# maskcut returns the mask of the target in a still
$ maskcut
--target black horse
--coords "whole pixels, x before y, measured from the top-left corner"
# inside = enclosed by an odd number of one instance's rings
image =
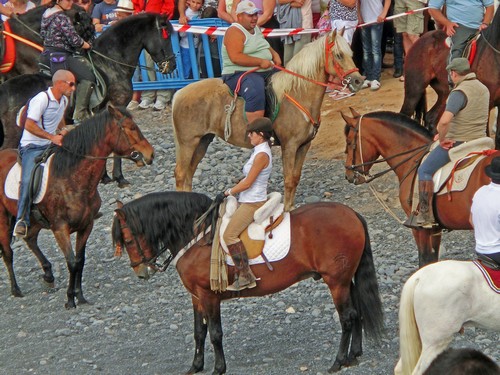
[[[93,108],[94,112],[101,109],[109,102],[115,106],[126,106],[132,97],[133,90],[131,79],[143,48],[148,52],[163,72],[168,73],[174,70],[176,66],[170,38],[173,29],[166,16],[149,13],[145,13],[128,17],[115,24],[105,31],[95,41],[90,56],[96,70],[100,73],[107,88],[106,93],[102,101]],[[30,74],[12,78],[0,86],[0,139],[1,149],[17,147],[22,132],[15,124],[16,115],[21,106],[25,104],[28,99],[50,85],[50,78],[39,74]],[[120,159],[115,159],[113,170],[113,177],[122,187],[129,183],[122,176]],[[106,182],[112,181],[105,173]]]
[[[49,4],[36,7],[25,13],[5,21],[10,27],[11,33],[23,39],[41,46],[42,42],[40,35],[40,29],[42,16],[46,9],[54,4]],[[23,74],[31,74],[39,71],[38,60],[39,60],[40,50],[14,38],[14,44],[16,52],[16,56],[13,67],[10,71],[2,75],[2,79],[5,80]],[[84,40],[93,42],[95,34],[95,29],[90,15],[77,5],[73,5],[71,9],[65,12],[72,21],[76,31]],[[2,43],[5,50],[5,38],[1,38],[0,43]],[[10,36],[4,35],[6,39]],[[4,31],[6,27],[2,26]]]

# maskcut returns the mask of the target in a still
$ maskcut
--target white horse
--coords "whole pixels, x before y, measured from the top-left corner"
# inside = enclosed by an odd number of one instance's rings
[[[395,368],[395,375],[417,375],[422,374],[436,357],[447,348],[452,340],[454,334],[459,332],[464,326],[473,326],[496,331],[500,331],[500,295],[490,289],[478,267],[470,261],[456,261],[448,260],[428,265],[414,273],[404,285],[401,298],[399,314],[400,334],[400,358]]]

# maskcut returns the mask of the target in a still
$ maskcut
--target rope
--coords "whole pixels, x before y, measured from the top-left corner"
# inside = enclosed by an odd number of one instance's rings
[[[368,185],[373,194],[376,199],[387,213],[395,219],[399,224],[403,224],[404,220],[399,219],[399,218],[392,210],[387,204],[387,203],[383,201],[379,194],[372,186],[373,185]]]
[[[12,38],[36,49],[41,52],[43,51],[43,47],[37,44],[19,36],[16,34],[14,34],[4,30],[5,31],[2,31],[3,34]]]

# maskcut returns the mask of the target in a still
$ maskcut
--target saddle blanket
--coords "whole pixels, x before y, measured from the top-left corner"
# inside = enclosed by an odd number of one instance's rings
[[[500,294],[500,270],[494,270],[484,266],[479,261],[475,260],[473,262],[479,269],[483,275],[486,281],[492,290],[498,294]]]
[[[15,163],[9,172],[6,179],[4,189],[6,195],[9,199],[18,200],[19,198],[19,188],[21,177],[21,167],[19,163]],[[46,162],[41,164],[44,166],[43,175],[40,189],[33,201],[34,204],[40,203],[42,200],[47,190],[48,181],[49,175],[49,168],[52,161],[54,155],[51,155]]]
[[[290,213],[285,211],[282,222],[277,227],[272,230],[272,238],[269,238],[269,233],[266,233],[265,239],[265,243],[263,252],[269,262],[279,261],[285,257],[289,252],[291,239],[290,220]],[[257,257],[249,260],[249,265],[260,264],[265,262],[262,256]],[[235,266],[231,257],[226,252],[226,263],[231,266]]]

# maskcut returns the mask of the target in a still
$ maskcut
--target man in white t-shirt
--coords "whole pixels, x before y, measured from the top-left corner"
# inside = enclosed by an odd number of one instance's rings
[[[29,189],[31,174],[35,164],[35,159],[39,156],[52,144],[61,146],[63,137],[67,132],[64,128],[64,113],[68,103],[68,98],[75,89],[75,77],[70,71],[64,70],[57,70],[52,77],[53,86],[35,96],[30,100],[25,125],[19,147],[19,154],[21,158],[22,166],[22,170],[18,206],[18,210],[14,232],[15,237],[26,237],[30,223],[30,214]]]
[[[485,171],[486,175],[492,179],[491,183],[480,188],[474,195],[471,208],[470,221],[474,229],[474,233],[476,242],[476,252],[487,256],[500,265],[500,157],[495,157],[492,161],[490,165],[486,166]]]

